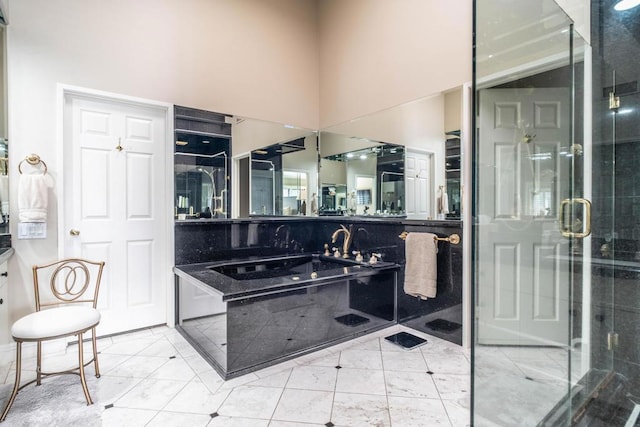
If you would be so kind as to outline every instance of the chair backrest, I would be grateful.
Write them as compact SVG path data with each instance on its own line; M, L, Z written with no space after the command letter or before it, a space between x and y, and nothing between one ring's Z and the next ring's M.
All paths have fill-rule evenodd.
M66 304L90 303L92 307L96 308L101 279L105 262L99 262L76 258L68 258L44 265L34 265L32 269L35 295L36 312L48 306L58 306Z

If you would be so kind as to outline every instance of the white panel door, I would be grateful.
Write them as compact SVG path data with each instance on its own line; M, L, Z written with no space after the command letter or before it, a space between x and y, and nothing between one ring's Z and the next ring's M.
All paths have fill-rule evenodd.
M431 154L408 151L405 151L405 210L408 219L425 219L434 217L435 213L432 209L432 170L431 166L432 158Z
M558 220L558 208L562 199L570 196L569 93L563 88L529 90L493 89L482 91L480 97L479 171L483 184L479 189L477 205L478 213L478 240L483 245L477 249L479 294L478 309L478 341L482 344L542 345L561 345L567 341L569 322L569 274L567 262L568 248L567 240L561 236Z
M66 257L82 257L106 262L99 300L102 319L98 329L100 335L116 333L143 327L166 323L166 254L167 248L165 196L167 173L165 169L166 111L162 109L68 94L65 100L65 150L64 253Z

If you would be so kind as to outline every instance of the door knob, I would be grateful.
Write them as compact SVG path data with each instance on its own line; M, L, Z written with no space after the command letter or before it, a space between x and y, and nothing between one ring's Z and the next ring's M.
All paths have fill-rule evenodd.
M80 233L80 231L75 229L71 229L70 231L70 235L73 236L78 236Z

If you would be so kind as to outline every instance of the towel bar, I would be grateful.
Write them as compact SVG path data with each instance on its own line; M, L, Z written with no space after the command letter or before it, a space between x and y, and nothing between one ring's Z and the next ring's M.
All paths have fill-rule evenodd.
M36 165L41 164L44 166L44 170L43 174L47 174L47 167L46 163L42 160L40 158L37 154L31 154L27 156L18 164L18 169L20 174L22 174L21 166L25 161L29 164L33 166L38 166Z
M461 239L459 235L455 233L454 233L447 237L434 237L435 242L436 241L445 241L450 243L456 245L460 243ZM409 232L405 231L403 231L398 237L404 240L405 240Z

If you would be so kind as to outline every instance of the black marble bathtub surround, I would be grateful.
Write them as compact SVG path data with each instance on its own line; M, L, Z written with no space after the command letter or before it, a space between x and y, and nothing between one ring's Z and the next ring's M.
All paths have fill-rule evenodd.
M328 244L330 248L337 247L342 255L344 233L339 233L335 242L331 241L332 234L343 226L352 232L352 241L348 251L350 259L356 258L352 251L360 251L365 261L369 260L372 253L380 254L382 261L405 265L405 242L398 236L403 232L430 232L444 238L455 232L462 237L462 223L458 221L422 221L401 219L349 217L310 217L292 218L270 217L256 217L248 219L224 220L199 220L175 222L175 265L183 265L215 261L302 253L324 253L324 245ZM398 321L411 327L459 344L462 340L462 248L462 244L452 245L447 242L439 242L437 298L422 300L403 293L404 269L400 269L398 276L397 305Z

